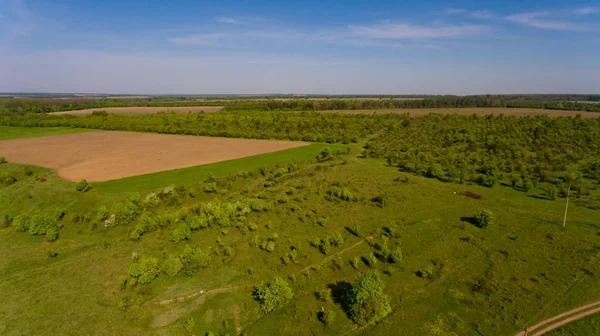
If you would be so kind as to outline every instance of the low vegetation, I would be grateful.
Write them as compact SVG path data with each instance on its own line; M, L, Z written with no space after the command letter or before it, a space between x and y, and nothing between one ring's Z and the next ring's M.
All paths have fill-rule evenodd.
M332 117L317 114L240 112L239 118L223 112L223 117L160 115L135 119L152 121L151 128L173 123L173 130L199 125L240 120L239 129L249 128L248 137L289 137L309 134L311 125L318 125L320 137L342 141L351 134L347 145L319 143L300 161L295 154L279 162L263 156L221 163L218 169L191 170L186 179L174 180L164 176L188 174L186 170L154 175L151 182L116 181L109 193L102 183L66 182L49 169L6 162L0 166L0 288L4 303L0 309L0 333L160 334L179 335L227 334L352 334L358 332L376 335L407 334L513 334L546 316L577 306L600 294L597 276L599 187L596 139L600 125L596 119L570 118L565 119L448 116ZM96 118L111 119L115 116L63 117L23 116L7 121L32 124L74 119L74 123L97 123ZM566 228L562 229L565 196L571 195ZM49 310L68 312L48 319ZM573 330L591 331L586 325Z

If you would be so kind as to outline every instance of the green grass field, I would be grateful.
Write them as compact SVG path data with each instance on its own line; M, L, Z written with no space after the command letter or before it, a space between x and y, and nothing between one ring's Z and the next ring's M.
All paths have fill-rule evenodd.
M407 174L385 165L384 160L356 158L356 147L351 153L323 163L301 163L298 170L275 177L272 172L217 180L221 193L205 193L201 175L211 170L190 172L188 183L175 199L164 199L158 208L145 210L156 218L218 200L225 203L257 197L273 204L273 210L249 213L232 225L194 230L186 241L171 242L171 234L180 224L175 222L143 235L137 242L128 238L138 221L106 229L96 218L100 205L110 208L131 198L130 187L150 188L152 182L129 182L121 185L97 184L87 193L75 192L74 184L61 180L51 171L33 166L30 171L17 164L0 164L0 172L17 176L17 183L0 186L0 219L24 213L53 213L57 207L65 211L59 239L54 242L0 225L0 288L4 303L0 307L0 334L190 335L183 327L183 321L193 316L196 322L192 333L265 335L275 334L388 335L392 334L427 335L512 334L529 324L600 297L597 256L600 251L598 212L572 204L566 229L561 229L564 199L546 200L539 189L524 193L505 186L486 187L454 184ZM378 325L358 329L336 302L323 301L314 294L330 286L341 290L360 273L375 270L381 272L394 311ZM120 289L118 277L127 274L134 254L156 257L161 265L171 253L180 253L188 245L211 249L211 265L192 276L178 275L174 279L162 273L149 285ZM294 293L293 300L271 313L263 315L251 294L252 288L277 276L287 280ZM403 249L403 263L367 262L379 243ZM339 231L346 242L323 253L309 243L316 238L328 236ZM489 208L496 216L496 223L482 230L471 223L471 218L479 208ZM253 171L252 160L244 164L230 160L213 173ZM345 201L327 196L332 187L347 188L355 201ZM323 308L336 312L336 320L327 328L316 317ZM575 323L570 330L590 332L597 317ZM484 195L481 201L453 194L466 189ZM269 238L276 243L271 253L255 245ZM295 262L282 262L292 246L299 252ZM186 296L182 301L162 305L156 302ZM357 223L362 237L355 236L347 230ZM165 174L155 186L164 185L173 175ZM432 275L426 279L416 275L427 269ZM384 205L372 201L376 195L385 199ZM284 164L270 157L268 164ZM246 227L251 223L257 224L254 231Z
M340 144L333 144L315 143L310 145L233 160L225 161L204 165L130 177L121 179L104 182L94 183L94 188L102 191L111 192L126 192L147 191L170 185L187 185L201 182L211 173L217 176L221 176L234 175L241 171L247 171L254 170L264 167L272 167L278 165L283 165L293 162L303 162L313 160L321 150L328 147L334 150L348 147Z
M0 126L0 140L6 140L20 138L30 138L46 136L67 134L87 132L94 131L94 130L75 128L58 127L46 128L24 127L18 127Z

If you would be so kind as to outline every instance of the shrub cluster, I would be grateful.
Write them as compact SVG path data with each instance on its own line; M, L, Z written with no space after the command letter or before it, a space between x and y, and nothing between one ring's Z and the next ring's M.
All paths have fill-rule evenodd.
M335 232L333 235L322 238L317 238L311 242L311 246L318 248L323 254L329 254L331 247L336 247L340 246L344 244L345 240L340 232Z
M253 294L255 298L260 304L260 308L263 313L269 313L283 305L293 298L293 293L287 282L278 276L273 281L255 288Z

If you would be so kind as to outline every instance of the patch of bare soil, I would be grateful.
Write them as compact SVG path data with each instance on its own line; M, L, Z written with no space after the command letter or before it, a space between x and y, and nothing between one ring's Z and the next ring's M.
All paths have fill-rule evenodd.
M10 162L35 165L55 169L62 178L72 181L78 181L84 178L90 181L105 181L127 177L200 165L235 159L308 145L304 142L219 138L124 132L91 132L87 133L73 134L35 138L15 139L0 141L0 153Z
M95 111L105 111L111 114L151 114L161 112L171 112L182 113L195 112L193 113L201 112L212 113L219 112L224 106L187 106L185 107L115 107L97 108L78 110L54 112L48 114L55 114L59 115L63 114L82 115L86 115L91 114Z

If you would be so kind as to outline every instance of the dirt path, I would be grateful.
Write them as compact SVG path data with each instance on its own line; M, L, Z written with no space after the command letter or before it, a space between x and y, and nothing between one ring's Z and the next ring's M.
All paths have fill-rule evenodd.
M198 297L202 295L206 295L220 293L238 289L252 287L250 286L235 286L233 287L229 287L221 288L210 290L203 290L187 295L165 300L160 301L153 303L156 305L166 305L191 299ZM373 236L368 236L370 237L365 238L351 246L344 249L328 257L317 263L309 265L298 273L302 273L311 268L324 263L339 255L340 255L356 247L361 245L367 241L373 238Z
M527 328L529 336L540 336L546 334L546 333L562 326L586 317L600 312L600 300L568 311L540 322L533 326ZM521 331L514 336L526 336L525 331ZM543 326L547 326L540 330L536 330ZM557 321L556 323L550 324L550 323Z
M344 253L364 243L364 242L373 238L373 236L370 236L358 242L353 245L338 252L328 257L317 263L308 266L301 270L300 273L302 273L311 268L324 263L339 255Z
M229 291L244 288L250 286L235 286L233 287L229 287L221 288L210 290L202 290L198 292L185 296L178 297L171 299L156 302L153 304L160 305L166 305L177 302L181 302L187 300L203 295L215 294Z

